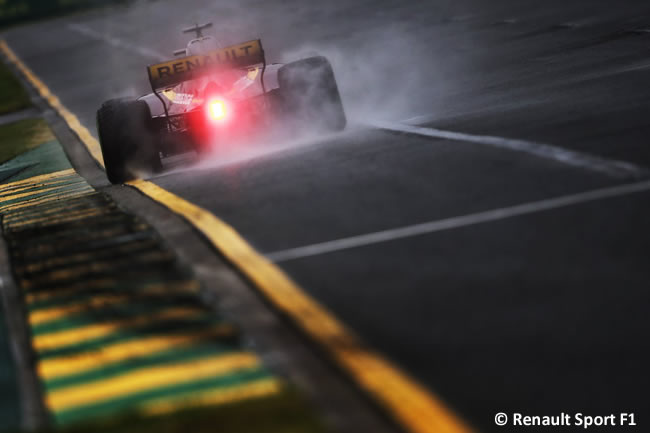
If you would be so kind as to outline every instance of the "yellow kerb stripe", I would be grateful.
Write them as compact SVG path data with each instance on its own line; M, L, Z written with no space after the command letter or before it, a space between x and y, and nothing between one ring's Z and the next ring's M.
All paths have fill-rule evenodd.
M27 193L24 193L26 198L31 195L36 197L27 198L15 203L3 203L3 201L14 200L17 196L8 197L4 199L0 199L0 208L1 210L17 208L26 205L31 206L37 203L58 200L65 196L75 194L80 195L95 191L91 187L86 184L76 184L70 186L62 187L58 186L50 188L44 188L39 191ZM35 195L40 194L47 190L47 194L36 196Z
M29 321L32 326L38 325L65 317L80 312L89 312L105 306L110 306L118 304L124 304L124 301L134 298L129 295L119 295L117 296L96 296L80 302L72 302L60 307L55 307L34 311L29 314Z
M148 402L140 408L145 414L152 415L159 415L184 409L200 407L210 407L222 404L232 403L249 399L265 397L276 394L282 390L282 384L279 380L272 378L267 378L251 382L243 385L231 386L201 393L194 393L188 396L180 396L156 400Z
M66 212L59 216L55 216L49 215L44 217L40 217L28 219L24 219L10 223L10 227L13 229L40 223L46 223L50 225L58 224L91 217L112 213L113 209L89 208L78 210Z
M232 327L228 325L221 325L197 332L177 335L174 334L141 338L135 340L104 345L101 349L96 351L43 360L38 365L39 376L46 380L68 375L81 373L90 370L100 368L105 365L143 356L146 356L172 349L180 349L193 345L206 339L215 338L232 333Z
M118 398L123 396L164 386L168 386L232 373L239 370L248 369L259 367L259 361L255 355L248 353L239 353L228 355L222 355L163 366L153 367L138 371L133 371L111 378L50 392L46 398L48 407L55 412Z
M442 401L395 366L377 354L361 345L341 323L304 292L277 267L254 250L236 231L209 212L149 182L138 181L130 184L140 191L184 217L198 230L264 293L273 304L287 314L313 338L326 348L348 373L408 430L414 433L455 433L472 431L469 427L446 407ZM23 72L27 78L62 116L79 136L91 155L103 166L98 143L69 111L63 107L42 82L31 73L4 43L0 43L0 48Z
M37 302L54 300L58 298L79 294L80 295L94 289L110 287L115 284L115 280L107 278L101 279L94 279L90 282L86 282L66 288L62 288L52 292L37 292L25 294L25 301L30 307ZM197 281L191 280L172 284L162 283L151 283L138 289L138 296L144 296L174 295L179 294L197 294L200 286Z
M28 192L20 193L3 197L0 198L0 204L9 201L17 199L22 198L53 191L64 191L60 186L54 186L56 187L43 188Z
M124 320L120 320L112 322L99 324L92 324L75 328L44 334L34 336L32 342L34 349L37 351L53 350L65 346L83 342L84 341L102 337L133 327L150 324L152 324L159 320L181 319L200 315L205 313L203 311L189 308L172 308L162 311Z
M73 175L77 176L73 168L59 171L47 174L40 175L21 180L16 181L4 184L0 187L0 193L4 193L3 192L13 188L26 186L64 177ZM0 41L0 48L2 45L2 41Z
M11 211L47 203L66 199L71 198L75 198L80 197L86 195L94 194L96 192L91 189L82 189L70 192L69 190L64 194L57 194L45 197L40 197L36 199L32 199L15 204L5 205L0 208L0 212Z
M53 178L45 182L39 182L16 186L12 188L8 188L0 191L0 198L8 194L12 195L21 192L38 188L58 186L61 187L67 187L85 182L82 178L78 176L72 177L63 177Z

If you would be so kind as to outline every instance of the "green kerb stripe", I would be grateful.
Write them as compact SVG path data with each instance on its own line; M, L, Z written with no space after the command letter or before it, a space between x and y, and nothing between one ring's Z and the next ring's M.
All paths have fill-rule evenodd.
M197 297L195 293L174 292L171 289L169 293L159 294L138 293L133 286L126 288L121 287L110 291L106 290L102 291L94 291L90 293L84 293L83 289L80 289L80 293L32 302L27 307L28 312L35 312L51 308L64 307L72 303L83 302L90 302L98 296L107 297L129 296L133 298L127 302L149 302L155 305L162 302L175 305L191 305L197 303Z
M103 308L99 307L88 306L86 310L81 312L68 314L58 319L48 321L32 326L32 335L39 336L56 332L70 330L88 325L103 324L110 324L113 322L125 320L131 320L151 314L159 313L170 308L170 303L163 300L157 303L147 299L148 304L132 300L126 302L121 305L109 305ZM202 314L208 314L213 315L213 313L200 306L196 306L196 302L194 303L195 311L190 314L198 316ZM192 305L183 305L184 308L192 309ZM151 321L161 321L155 318ZM187 317L191 317L189 313Z
M7 200L0 202L0 207L5 208L3 207L14 205L33 200L35 201L36 199L50 197L56 197L56 195L73 192L94 191L91 187L86 184L76 184L68 188L61 188L56 190L52 190L41 193L36 193L31 195L10 200Z
M105 345L121 342L132 341L145 336L153 336L171 333L177 333L182 334L188 332L195 332L219 325L223 327L225 335L218 340L232 342L238 335L236 328L227 323L222 322L213 318L204 317L193 321L187 319L183 320L167 321L163 323L148 325L144 327L121 330L104 337L94 339L90 339L83 342L69 345L51 350L45 350L38 353L39 360L50 359L61 356L80 354L80 352L100 351Z
M98 364L96 368L85 372L55 378L50 380L44 381L46 391L50 392L62 389L67 387L80 385L114 377L137 370L141 370L151 367L158 367L166 364L170 364L192 360L199 360L205 357L213 356L221 354L226 355L228 354L239 353L231 348L213 342L205 343L208 338L203 338L204 343L198 342L192 346L186 346L182 348L174 348L160 352L155 352L147 356L132 358L127 360L109 364Z
M262 379L272 377L264 368L255 368L212 378L193 381L132 394L116 399L77 407L52 413L58 425L90 418L104 417L115 413L133 411L138 405L154 399L169 397L180 397L187 393L188 398L194 393L241 385Z
M7 188L0 184L0 199L16 194L33 191L37 191L42 189L55 187L66 188L78 184L88 184L83 178L76 174L73 174L68 176L54 178L51 180L46 180L34 183L26 183L22 185L17 185Z

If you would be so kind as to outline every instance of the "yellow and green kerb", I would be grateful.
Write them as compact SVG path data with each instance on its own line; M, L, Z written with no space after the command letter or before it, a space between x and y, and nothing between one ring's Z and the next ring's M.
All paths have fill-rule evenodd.
M0 216L16 282L23 295L25 314L31 334L35 371L40 380L43 401L55 425L63 427L104 420L156 417L172 423L175 415L185 411L202 410L200 418L213 420L203 426L214 432L214 416L225 422L223 431L248 431L240 426L251 426L260 431L321 431L316 422L304 415L304 407L284 383L263 366L258 355L242 348L237 328L200 301L200 286L189 268L183 265L145 221L124 211L107 195L95 190L66 163L57 170L11 180L0 185ZM33 169L31 163L23 158L21 171Z

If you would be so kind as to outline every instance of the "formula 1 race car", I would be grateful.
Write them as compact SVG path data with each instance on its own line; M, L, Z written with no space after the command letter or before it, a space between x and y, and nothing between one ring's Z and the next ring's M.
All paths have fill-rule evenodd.
M214 38L202 34L204 29L212 26L207 24L184 29L184 33L196 32L196 38L189 42L186 49L174 52L180 58L148 66L149 81L153 92L136 99L113 99L105 102L97 112L97 128L107 176L111 183L122 183L162 170L161 158L190 151L202 154L242 138L253 137L281 127L285 133L298 134L304 131L333 132L345 129L346 119L341 99L331 66L325 57L312 57L286 64L267 64L261 40L254 40L220 49Z

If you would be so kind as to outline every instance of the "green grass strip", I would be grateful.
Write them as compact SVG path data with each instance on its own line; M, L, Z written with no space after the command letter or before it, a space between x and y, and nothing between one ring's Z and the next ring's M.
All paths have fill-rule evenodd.
M1 62L0 63L0 115L27 108L31 105L29 97L27 93L19 81L15 76L8 66Z

